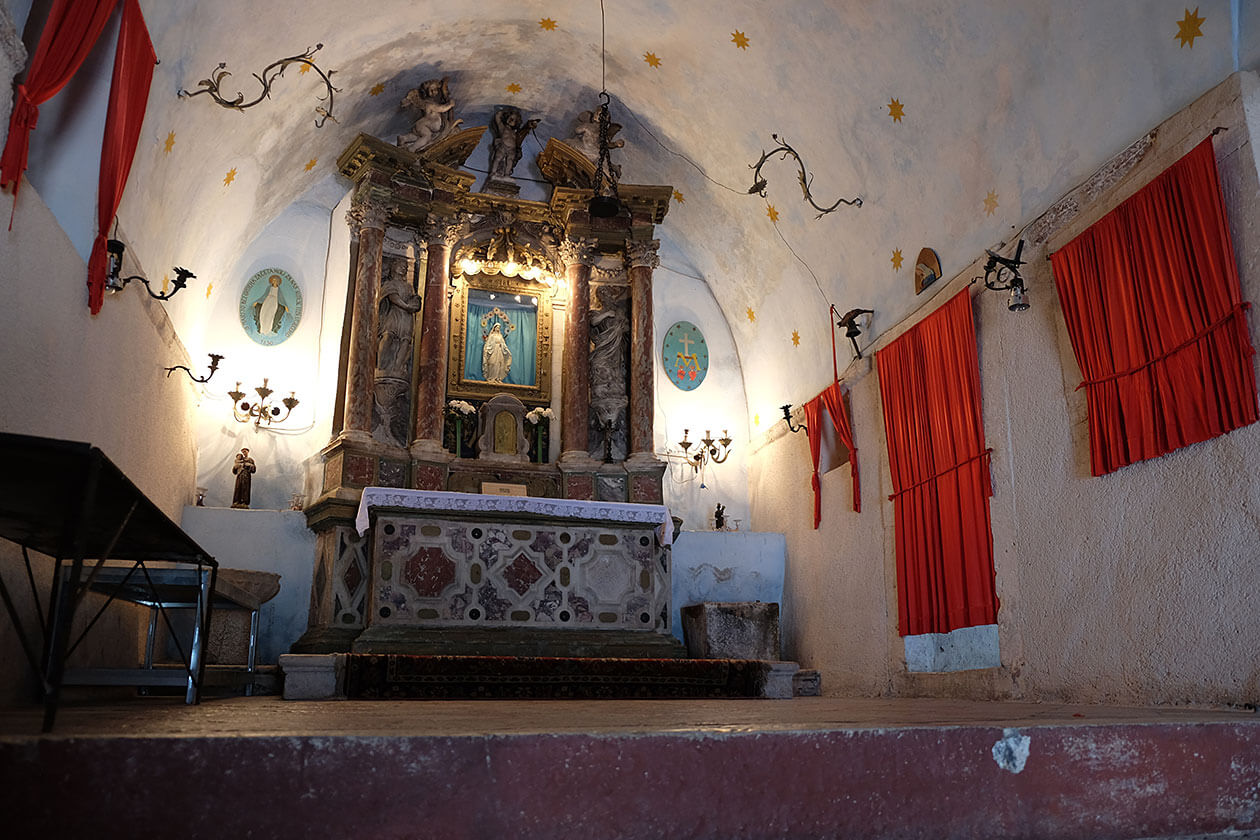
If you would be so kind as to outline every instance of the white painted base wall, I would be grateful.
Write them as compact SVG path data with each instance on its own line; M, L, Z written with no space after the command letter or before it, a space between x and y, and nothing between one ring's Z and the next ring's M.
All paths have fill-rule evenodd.
M704 602L747 602L756 601L780 603L782 617L786 543L783 534L775 533L701 531L683 531L674 545L672 552L672 606L671 629L677 638L684 641L679 611L683 607Z

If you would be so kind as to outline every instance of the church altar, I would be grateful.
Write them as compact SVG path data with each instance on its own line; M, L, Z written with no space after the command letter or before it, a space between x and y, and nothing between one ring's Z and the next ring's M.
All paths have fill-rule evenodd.
M665 506L370 487L364 490L355 525L371 547L369 602L367 628L354 649L370 649L374 636L396 638L398 631L457 628L517 628L529 630L633 631L666 635L671 633L671 519Z

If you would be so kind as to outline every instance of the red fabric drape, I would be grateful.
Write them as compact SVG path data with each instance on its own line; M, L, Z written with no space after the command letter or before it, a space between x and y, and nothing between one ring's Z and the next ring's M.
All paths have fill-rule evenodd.
M812 462L811 484L814 506L813 528L818 529L821 519L821 502L819 468L822 432L821 414L822 408L821 395L811 400L803 405L808 440Z
M12 183L15 203L21 176L27 167L30 132L36 127L39 112L38 107L61 90L82 64L99 37L118 0L55 0L52 7L24 83L17 85L7 141L0 159L0 189Z
M1092 473L1099 476L1257 421L1257 397L1250 336L1210 137L1132 197L1052 256L1053 272L1076 359L1084 377L1087 398Z
M848 448L853 481L853 510L860 513L860 491L856 448L853 444L851 426L843 400L840 383L834 381L828 388L804 405L804 410L813 468L811 480L814 502L814 528L818 529L821 519L821 502L819 468L822 432L822 411L824 406L830 416L840 442Z
M979 376L975 332L967 288L876 355L893 487L900 635L946 632L962 627L995 623L997 610L988 498L991 494L988 457L981 420Z
M113 72L103 139L98 195L98 233L95 239L89 261L88 282L90 312L97 314L102 306L106 266L106 235L121 199L131 166L143 121L156 60L156 56L137 0L124 0L121 25Z
M860 512L860 488L858 458L858 452L854 442L848 410L844 402L840 384L834 381L821 395L838 435L840 442L848 448L852 479L853 507L854 512Z

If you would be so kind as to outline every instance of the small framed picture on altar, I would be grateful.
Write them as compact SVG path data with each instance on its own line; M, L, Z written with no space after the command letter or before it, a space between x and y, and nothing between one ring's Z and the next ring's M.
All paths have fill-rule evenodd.
M452 301L447 390L448 398L488 398L499 393L508 393L525 402L549 402L551 394L551 289L543 283L498 275L475 274L465 277Z

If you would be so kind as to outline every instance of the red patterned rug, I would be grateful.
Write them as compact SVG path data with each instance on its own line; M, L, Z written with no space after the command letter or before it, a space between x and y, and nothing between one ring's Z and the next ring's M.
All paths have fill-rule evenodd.
M559 658L543 657L429 656L392 654L349 654L347 671L347 696L351 699L654 699L753 698L762 696L771 663L744 660Z

